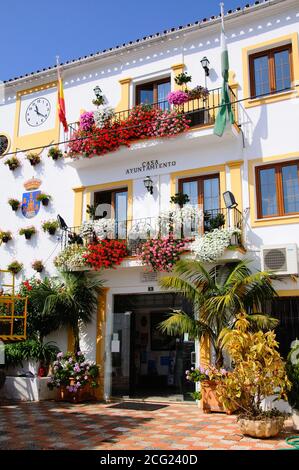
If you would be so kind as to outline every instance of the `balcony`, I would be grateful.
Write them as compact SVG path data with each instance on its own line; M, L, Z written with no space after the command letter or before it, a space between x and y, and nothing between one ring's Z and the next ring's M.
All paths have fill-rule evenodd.
M162 112L177 111L179 115L185 116L189 122L189 128L191 130L213 126L221 103L221 87L209 90L207 94L202 97L191 99L185 104L178 106L170 105L167 100L151 104L146 106L147 108L161 110ZM136 107L135 107L115 113L109 121L109 125L110 127L116 124L123 124L130 119ZM77 133L79 130L79 122L73 122L68 125L68 131L65 135L65 141L68 142L78 138ZM232 108L235 117L235 121L237 125L237 98L232 89L230 87L230 96ZM135 141L140 139L136 138Z
M149 217L121 221L112 219L99 219L101 228L99 233L99 226L97 226L97 221L88 222L82 226L76 227L63 227L61 239L61 249L63 250L71 245L77 245L86 246L89 244L96 244L104 239L113 240L126 241L129 259L135 258L134 263L122 263L122 265L129 266L141 265L140 261L136 263L138 253L141 247L146 241L157 238L165 238L171 235L175 240L187 240L186 247L188 253L190 244L197 235L202 236L213 231L215 229L225 230L226 229L236 230L236 233L231 235L230 244L230 255L223 258L232 260L236 258L235 254L238 248L242 248L242 213L236 208L231 209L225 208L204 211L201 218L193 217L187 218L183 223L176 221L171 217L167 219L162 214L158 217Z

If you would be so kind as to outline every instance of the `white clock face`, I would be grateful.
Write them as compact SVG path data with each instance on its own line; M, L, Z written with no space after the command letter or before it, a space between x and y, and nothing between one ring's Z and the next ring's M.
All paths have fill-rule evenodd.
M32 127L37 127L43 124L48 118L50 114L51 110L51 106L49 100L43 97L39 97L32 101L28 106L26 110L25 116L27 124Z

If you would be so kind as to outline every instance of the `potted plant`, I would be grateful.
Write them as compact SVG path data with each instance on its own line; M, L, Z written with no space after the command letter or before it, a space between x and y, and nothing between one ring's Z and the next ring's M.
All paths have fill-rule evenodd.
M12 239L12 235L10 231L0 231L0 240L4 243L6 243Z
M180 86L185 86L185 89L187 89L187 83L191 82L192 78L192 76L187 74L186 72L181 72L180 74L176 75L175 79L175 83Z
M21 235L25 235L25 239L27 240L31 239L31 236L35 234L36 234L36 230L34 226L30 226L28 227L22 228L19 230L19 234Z
M176 204L181 208L190 201L189 197L188 195L181 192L179 192L175 194L175 195L170 198L170 202L174 204Z
M191 90L188 90L188 92L189 100L198 99L206 99L209 95L209 90L206 88L201 86L197 86Z
M274 408L265 412L262 407L262 402L266 397L274 395L278 398L284 398L291 385L286 373L284 362L280 356L274 331L249 331L250 323L245 313L240 313L237 317L235 328L229 331L224 329L220 338L234 365L233 369L217 387L217 394L220 401L224 406L236 406L240 411L238 418L240 429L243 434L259 438L268 438L277 435L282 430L287 414L281 412Z
M218 213L214 215L210 212L205 210L204 215L204 224L205 232L210 231L221 228L225 225L225 216L223 213L219 212Z
M41 202L43 206L48 206L50 200L52 199L50 195L44 193L40 193L36 198L38 202L39 201Z
M3 163L8 166L11 171L17 170L16 169L21 166L21 164L18 158L16 157L12 157L8 159Z
M57 220L50 220L43 222L42 227L43 231L49 233L50 235L54 235L59 226L59 224Z
M8 201L8 203L11 207L13 211L17 211L21 204L19 200L11 198Z
M86 212L89 216L92 221L95 220L96 212L96 207L95 205L91 205L87 204L87 207Z
M225 408L219 400L216 393L219 383L224 380L228 373L226 369L222 368L218 369L215 366L209 365L206 367L192 368L191 370L186 371L186 378L187 380L195 383L200 382L201 384L201 394L200 398L202 401L202 408L204 413L217 412L222 412L226 411L227 414L230 414L238 408L234 405Z
M55 161L63 157L63 152L57 147L51 147L48 152L48 157L53 159Z
M99 366L93 363L86 361L85 357L81 351L76 352L78 353L69 353L63 354L62 352L58 353L56 361L53 362L53 373L49 380L48 387L52 390L56 387L58 391L57 396L57 400L69 401L77 403L85 401L94 398L92 390L98 387Z
M26 155L26 159L29 161L32 166L35 166L41 162L41 158L39 154L31 152Z
M36 272L41 273L43 271L44 267L43 262L40 260L36 260L32 263L32 267Z
M7 267L7 270L10 272L14 274L18 274L23 268L23 264L15 260L16 261L11 262Z
M291 345L291 350L288 355L286 368L288 377L292 385L291 389L287 393L288 397L288 401L292 409L292 414L293 426L296 431L299 431L299 341L295 340Z
M175 239L171 234L167 237L163 238L151 239L142 244L139 255L140 258L143 263L150 268L151 271L164 272L170 272L178 261L179 261L181 253L186 250L185 244L187 240L181 240Z
M167 99L169 103L175 106L180 106L189 101L189 98L187 93L183 91L179 90L171 92L167 95Z

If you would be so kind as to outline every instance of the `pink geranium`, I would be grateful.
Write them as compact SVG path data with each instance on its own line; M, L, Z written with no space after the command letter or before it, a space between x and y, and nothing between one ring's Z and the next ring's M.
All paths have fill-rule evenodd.
M176 91L170 92L167 97L168 102L176 106L179 105L181 105L189 101L189 99L188 94L180 90L178 90Z
M95 122L94 120L94 116L93 112L83 112L85 113L81 114L80 119L79 126L81 130L87 131L91 130L91 129Z

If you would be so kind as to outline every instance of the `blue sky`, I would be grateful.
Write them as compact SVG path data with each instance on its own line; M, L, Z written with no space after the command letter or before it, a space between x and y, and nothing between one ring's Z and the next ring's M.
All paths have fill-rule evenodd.
M67 60L79 57L139 38L168 28L187 24L203 18L218 14L219 10L219 0L193 0L189 2L174 0L72 0L10 0L1 2L1 55L0 80L5 80L49 66L54 65L57 53L63 62ZM225 11L244 5L249 2L242 0L225 0Z

